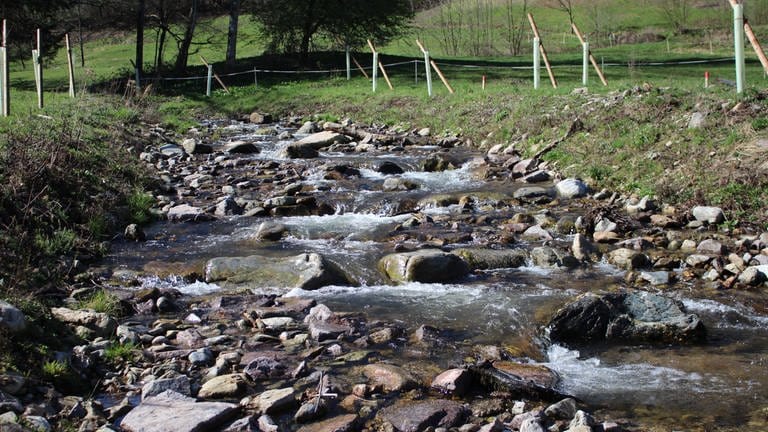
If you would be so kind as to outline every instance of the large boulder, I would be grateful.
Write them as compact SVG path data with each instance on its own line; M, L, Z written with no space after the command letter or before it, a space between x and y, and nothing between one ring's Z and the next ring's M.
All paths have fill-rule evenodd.
M581 344L604 341L638 343L687 343L701 341L705 335L705 328L697 315L686 313L682 304L675 300L659 295L639 291L631 292L612 293L600 295L589 293L583 295L557 312L546 327L550 338L553 342L569 344Z
M25 316L21 311L12 305L4 301L0 301L0 329L4 329L12 333L23 331L26 327L27 323Z
M380 385L386 391L407 391L419 387L418 383L412 375L400 367L389 364L377 363L364 366L362 371L365 376L370 380L373 385Z
M51 313L56 319L69 325L83 327L93 332L94 336L108 338L114 335L118 325L117 321L105 313L96 312L91 310L75 310L63 307L51 308Z
M710 224L717 224L721 223L725 220L725 216L723 211L720 207L701 206L697 206L692 208L691 213L695 220L700 222L704 222Z
M483 270L505 268L516 268L525 266L528 258L527 252L523 249L507 249L501 250L478 248L461 248L451 252L462 258L469 265L472 270L479 269Z
M379 414L381 418L393 425L396 431L405 432L415 432L422 431L428 428L447 428L459 426L465 417L469 414L469 410L459 402L446 400L429 400L416 402L405 401L383 409Z
M205 269L205 277L207 282L216 282L220 284L243 288L257 289L262 288L270 288L277 291L287 291L293 288L311 290L330 285L350 285L350 280L337 266L320 255L315 253L305 253L296 256L284 258L275 258L262 256L232 257L221 257L212 259L207 262Z
M284 148L281 155L287 158L315 158L318 154L317 152L321 149L337 143L345 143L350 140L347 136L331 131L323 131L308 136L298 141L292 143Z
M413 282L436 283L449 282L465 276L469 273L470 269L469 265L457 255L435 250L426 249L413 252L390 254L380 260L379 267L390 279L396 282Z
M234 418L239 411L239 407L235 404L219 402L198 402L194 399L169 390L156 396L144 400L140 405L129 412L121 422L121 429L130 432L196 432L214 430L218 430L221 425Z

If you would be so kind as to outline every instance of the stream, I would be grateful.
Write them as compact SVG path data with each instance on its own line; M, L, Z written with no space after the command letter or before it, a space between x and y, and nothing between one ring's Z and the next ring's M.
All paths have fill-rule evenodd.
M377 268L378 259L402 246L436 245L448 250L464 247L498 247L499 224L519 213L546 215L556 220L580 215L589 209L589 203L577 205L571 203L514 205L513 192L528 185L505 178L485 180L482 170L484 153L461 146L446 148L426 144L356 153L343 148L320 151L319 159L290 161L300 168L302 189L332 208L333 215L229 216L212 221L192 223L157 222L145 228L147 242L116 242L106 262L115 275L138 274L143 286L173 287L189 298L219 294L226 289L215 283L188 280L175 274L152 274L153 263L181 263L181 267L202 269L208 259L225 256L250 256L286 257L317 251L352 276L357 286L326 286L316 290L291 289L287 295L314 299L336 311L364 312L368 319L401 323L410 333L424 323L446 331L452 346L430 351L428 361L446 369L463 363L462 353L477 345L515 347L522 358L547 366L560 375L559 390L579 398L600 415L627 420L642 427L683 428L744 428L756 412L768 406L768 317L753 297L701 289L697 282L678 282L664 289L664 294L681 300L690 313L698 313L708 330L706 344L683 346L632 346L598 345L576 350L546 342L541 329L557 309L583 292L613 290L624 285L625 271L605 262L575 269L538 267L530 262L524 267L474 271L470 276L452 283L392 283ZM232 177L241 181L248 163L283 164L282 149L304 135L277 138L277 134L296 130L274 124L275 134L266 135L254 125L236 123L229 125L211 122L202 126L218 133L219 141L212 143L215 150L236 139L257 145L260 153L235 156L246 161ZM512 247L528 249L545 244L567 250L574 236L551 229L553 240L535 241L516 237ZM279 241L259 241L254 235L265 220L284 225L288 233ZM437 153L456 162L457 168L434 172L422 171L423 161ZM327 180L328 166L344 166L359 169L359 175ZM376 168L387 162L403 168L403 174L383 174ZM409 190L385 188L385 182L392 177L412 186ZM410 353L393 349L390 355L408 357ZM198 156L200 161L209 161L215 156ZM552 180L535 186L552 186ZM273 189L286 187L276 182ZM414 355L413 362L425 360Z

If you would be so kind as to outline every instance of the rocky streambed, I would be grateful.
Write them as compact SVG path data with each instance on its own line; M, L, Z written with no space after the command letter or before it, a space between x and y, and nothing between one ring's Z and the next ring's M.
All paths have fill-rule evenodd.
M768 266L768 233L724 229L722 210L712 207L676 209L647 197L627 197L606 191L595 191L579 179L562 179L545 164L499 146L482 153L454 137L434 137L429 130L399 131L383 127L287 120L276 125L255 114L249 122L207 122L180 139L155 131L164 141L148 147L139 157L158 171L157 210L164 220L147 227L128 227L103 265L79 275L85 288L72 294L77 299L100 287L120 297L130 316L119 320L92 312L58 308L53 313L77 332L84 342L63 356L96 388L91 399L51 395L47 403L35 403L28 385L2 385L6 425L69 421L84 430L168 431L247 430L349 431L354 430L567 431L759 429L766 427L768 323L765 295ZM115 345L133 347L136 353L114 358Z

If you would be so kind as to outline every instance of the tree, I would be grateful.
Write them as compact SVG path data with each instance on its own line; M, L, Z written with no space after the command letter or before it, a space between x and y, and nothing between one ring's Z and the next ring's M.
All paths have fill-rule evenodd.
M507 0L506 5L507 42L508 44L510 54L514 56L520 55L522 51L522 42L527 29L527 22L528 0L523 0L518 22L515 21L515 13L514 0Z
M568 14L569 20L569 24L574 24L574 6L572 0L550 0L548 6L562 11Z
M226 57L226 63L230 66L234 65L236 61L236 51L238 27L239 18L241 1L239 0L229 0L229 17L230 17L228 29L228 33Z
M69 8L73 4L71 0L50 1L44 0L0 0L0 18L6 19L9 32L7 43L11 59L21 59L28 58L34 45L36 29L41 29L43 56L54 56L63 41L67 29L58 25L59 14Z
M691 0L658 0L658 4L662 11L664 16L669 24L673 27L676 34L680 34L684 32L688 25L689 17L691 6Z
M374 39L380 43L389 40L406 29L413 15L410 0L256 0L251 8L254 18L261 23L263 35L269 39L269 50L274 52L299 53L302 64L306 64L310 50L319 34L331 41L340 41L352 47L362 46L367 38Z
M191 0L189 11L186 21L185 30L183 37L179 43L179 48L177 57L175 62L174 71L180 74L186 71L189 53L198 19L198 14L199 0Z

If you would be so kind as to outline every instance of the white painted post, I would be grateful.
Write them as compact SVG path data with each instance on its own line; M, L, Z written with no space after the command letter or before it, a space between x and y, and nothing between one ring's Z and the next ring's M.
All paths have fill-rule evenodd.
M68 70L69 78L69 94L70 98L75 98L75 90L74 73L74 69L72 55L72 51L68 34L66 34L65 38L67 57Z
M590 52L589 47L589 42L584 42L583 47L583 61L582 80L582 84L586 87L588 84L588 79L589 57Z
M254 80L255 88L258 88L258 80L257 71L255 67L254 70Z
M207 83L206 96L210 98L212 91L213 68L213 66L209 64L207 67L207 72L208 70L207 77Z
M745 59L744 46L745 42L744 35L744 23L743 4L738 3L733 6L734 14L734 33L735 55L736 80L737 84L737 93L741 93L744 91L745 71Z
M37 96L38 98L38 108L41 109L44 107L43 86L42 50L41 32L38 28L36 33L37 41L37 49L33 51L33 60L35 72Z
M428 97L432 97L433 93L433 89L431 73L430 60L429 52L424 50L425 68L428 93Z
M534 84L534 89L538 89L540 86L540 38L533 38L533 62Z
M418 61L414 61L414 72L415 84L418 85L418 66L419 62Z
M3 20L2 25L2 44L0 48L0 113L4 117L8 117L10 113L10 96L8 55L6 46L7 36L7 31L6 20Z
M372 91L375 93L377 89L378 66L378 53L374 51L373 56L373 64L372 69L373 67L372 76Z
M347 81L351 80L351 56L349 44L345 46L346 56L346 65Z

